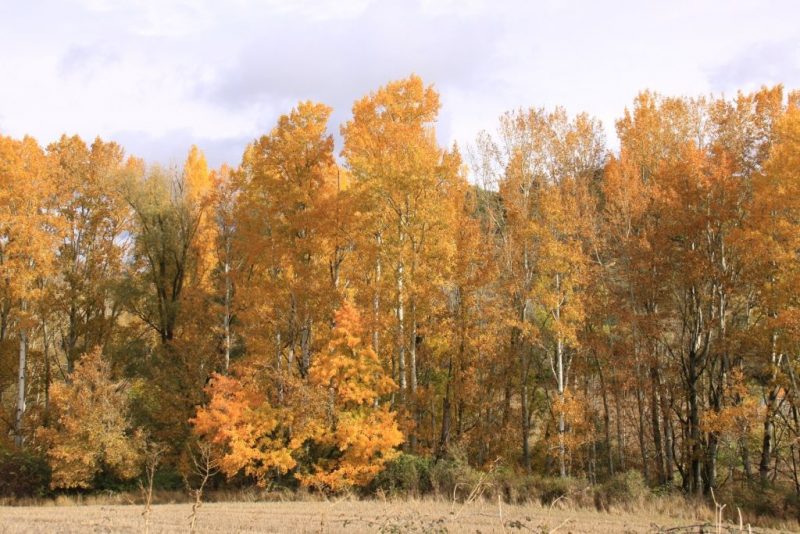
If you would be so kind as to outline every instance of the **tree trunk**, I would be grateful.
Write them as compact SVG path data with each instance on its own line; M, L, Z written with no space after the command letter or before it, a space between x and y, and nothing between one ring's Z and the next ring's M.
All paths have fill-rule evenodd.
M50 392L51 380L51 370L49 352L49 346L47 330L47 324L45 320L42 321L43 341L44 371L45 376L44 393L44 427L49 425Z
M642 473L645 481L649 481L649 476L648 453L646 444L645 425L645 411L643 395L643 381L641 375L640 365L638 365L636 370L638 385L636 389L636 397L638 413L638 428L640 452L642 460Z
M411 319L410 332L409 356L410 374L410 387L412 395L416 394L417 388L417 327L416 304L412 296L410 304Z
M523 463L526 473L530 474L531 470L530 439L530 418L527 379L522 383L521 394L521 438L522 443Z
M776 385L769 390L766 402L766 410L763 427L762 447L761 456L759 464L759 473L762 484L768 482L768 478L770 466L769 465L772 454L772 441L774 433L774 415L777 407L778 389Z
M442 419L440 436L436 454L436 459L442 458L446 452L449 440L452 419L451 412L452 379L453 367L453 362L451 356L448 361L448 371L444 397L442 403Z
M27 332L22 328L19 333L19 356L18 391L15 419L15 445L20 449L23 444L23 418L26 408L26 377L27 355Z
M397 328L398 345L397 347L398 361L399 385L402 398L405 398L405 392L407 388L406 376L405 347L405 330L404 321L405 317L404 300L404 293L405 289L404 284L404 263L399 261L397 269L397 319L398 323Z
M698 495L702 493L703 486L702 481L702 450L700 420L700 409L698 399L697 384L698 378L696 361L697 357L696 353L692 350L689 355L688 397L689 403L689 430L690 452L690 490Z
M375 285L373 297L373 320L372 343L372 347L375 353L380 355L379 347L380 315L380 288L382 276L381 256L381 247L382 243L381 232L376 234L377 251L376 254L375 277Z
M659 409L659 384L660 382L657 364L650 367L651 387L651 418L655 455L656 471L659 485L664 484L666 480L662 439L661 440Z
M278 398L280 403L283 404L284 394L283 363L283 358L281 336L280 330L276 327L275 338L276 362L275 362L277 371L278 387Z
M777 401L779 388L776 382L778 370L780 363L780 357L777 353L777 333L773 332L771 336L771 343L772 347L771 356L772 374L771 381L772 383L766 399L766 410L765 414L761 456L759 466L759 473L762 484L768 482L769 466L772 453L774 429L774 418L777 407Z
M229 260L230 248L230 243L226 241L225 249L226 251L226 258L224 264L225 287L224 308L224 332L225 354L224 369L227 374L230 365L231 349L231 309L232 285L230 275L230 264Z
M567 477L566 466L565 427L564 405L565 397L564 360L563 342L560 337L557 341L556 354L557 359L558 391L561 406L559 411L558 426L559 471L562 478Z
M621 471L625 471L626 467L626 459L625 444L622 420L622 412L620 400L621 391L618 386L615 390L615 414L616 424L617 442L619 465Z
M664 437L664 452L665 474L665 482L670 484L673 480L674 466L674 436L671 416L670 411L670 405L665 395L661 395L662 409L662 413Z
M602 399L604 412L603 413L603 420L605 436L608 470L608 476L614 476L614 464L613 451L610 436L610 413L608 401L608 394L602 369L599 360L595 353L595 360L597 365L600 382Z
M310 318L307 316L305 317L301 331L301 375L303 378L307 377L310 368L311 350L312 323Z

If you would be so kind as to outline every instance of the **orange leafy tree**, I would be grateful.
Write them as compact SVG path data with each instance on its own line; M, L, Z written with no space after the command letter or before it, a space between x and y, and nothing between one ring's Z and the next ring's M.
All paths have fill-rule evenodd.
M192 420L196 434L217 447L222 471L230 477L242 472L255 478L260 486L266 486L276 476L295 470L295 476L305 485L335 491L368 483L396 453L394 448L404 441L393 414L388 408L375 406L378 398L394 390L394 382L385 375L374 352L361 342L362 327L359 314L348 302L336 314L336 324L327 350L319 354L309 373L310 387L297 382L288 386L294 406L280 407L274 387L269 387L269 369L255 365L234 367L234 376L215 375L207 389L211 401Z
M126 382L112 380L110 364L104 360L100 350L96 348L79 360L72 375L72 383L62 383L54 385L51 396L53 425L38 430L38 436L44 443L48 460L52 470L51 488L91 488L96 476L105 470L122 479L132 479L140 473L140 452L144 440L141 431L134 429L128 416L130 404Z
M320 354L310 371L309 382L327 396L327 409L325 425L320 425L320 432L312 438L315 443L331 451L315 460L312 473L297 475L303 484L337 491L353 486L364 486L382 470L385 463L397 454L395 448L404 441L395 419L395 414L385 406L378 406L378 398L395 390L397 385L384 372L377 355L364 340L364 333L359 312L349 301L345 301L335 316L336 325L326 351Z
M290 438L289 433L293 420L291 411L276 408L265 398L263 370L240 365L233 368L235 376L214 375L206 390L210 397L208 404L198 410L196 417L191 420L197 435L214 446L220 457L220 469L230 478L241 471L255 478L259 486L266 486L276 474L284 474L298 465L291 453L299 444Z

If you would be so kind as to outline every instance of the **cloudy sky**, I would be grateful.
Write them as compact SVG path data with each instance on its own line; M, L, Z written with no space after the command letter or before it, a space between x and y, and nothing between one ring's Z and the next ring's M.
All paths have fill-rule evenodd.
M348 118L353 101L388 81L415 72L440 90L443 104L438 133L442 143L470 144L479 130L493 128L500 112L518 107L563 105L571 112L587 111L601 119L614 146L613 122L639 91L647 87L666 94L727 94L780 82L800 88L800 4L795 0L544 1L464 0L0 0L0 134L16 136L31 134L45 144L64 133L117 140L131 153L166 164L180 162L192 142L205 150L211 164L238 163L245 144L270 129L276 118L302 99L320 100L334 107L332 131Z

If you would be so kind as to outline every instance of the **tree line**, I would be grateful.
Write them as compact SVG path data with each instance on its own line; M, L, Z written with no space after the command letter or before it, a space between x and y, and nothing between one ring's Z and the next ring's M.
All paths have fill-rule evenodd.
M357 101L341 130L342 148L337 157L325 104L303 102L279 119L272 130L246 147L240 165L210 170L201 151L193 146L181 169L147 165L112 142L65 137L43 148L33 138L0 138L0 448L31 451L48 459L54 488L92 488L101 477L131 478L140 474L148 444L159 443L175 465L185 465L187 450L205 443L224 474L266 486L280 479L331 492L366 485L401 451L442 460L457 450L479 469L500 460L515 471L602 481L624 470L638 470L652 486L674 487L698 496L727 485L750 483L783 487L800 495L800 426L797 376L800 341L800 95L777 86L734 97L670 97L643 91L615 124L620 149L609 150L600 122L588 115L536 108L508 111L492 131L481 133L466 157L457 146L441 147L435 135L440 95L416 76L389 83Z

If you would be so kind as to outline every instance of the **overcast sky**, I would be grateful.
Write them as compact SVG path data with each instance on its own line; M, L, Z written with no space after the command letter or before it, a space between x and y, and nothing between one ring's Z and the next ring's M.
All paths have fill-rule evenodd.
M670 95L727 94L781 82L790 88L800 86L800 2L759 0L569 1L437 0L384 1L371 0L0 0L0 133L17 137L29 133L45 144L65 133L116 140L130 153L165 164L181 162L193 142L205 151L211 164L238 164L245 144L271 128L279 114L287 112L299 100L314 99L334 107L332 133L348 118L353 101L388 81L416 72L440 91L443 103L438 131L441 143L471 144L480 129L493 129L499 114L511 108L564 105L570 113L586 111L604 121L610 145L615 146L613 122L641 89L650 88Z

